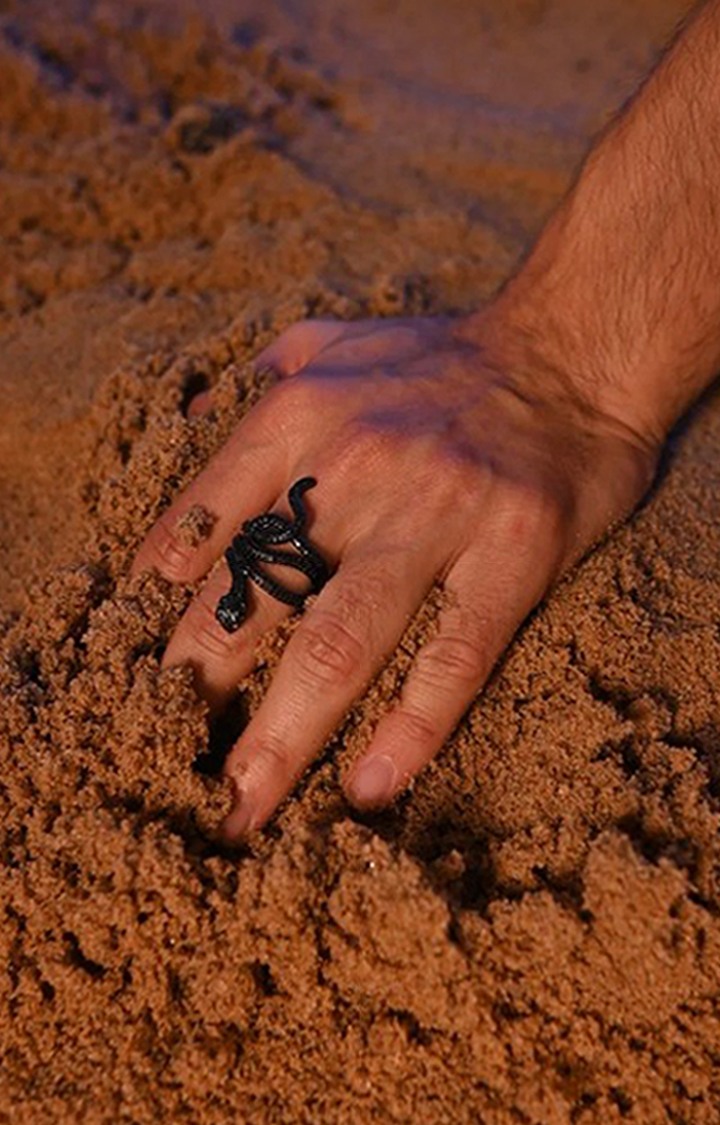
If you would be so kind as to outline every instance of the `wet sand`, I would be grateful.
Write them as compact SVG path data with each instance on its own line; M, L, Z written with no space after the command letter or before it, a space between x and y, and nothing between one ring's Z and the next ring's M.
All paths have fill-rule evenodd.
M631 91L684 9L678 2L619 4L429 2L192 4L0 0L0 718L1 898L0 1123L446 1122L497 1125L715 1124L720 1114L720 676L720 399L712 392L673 438L657 487L629 524L609 537L532 617L446 748L392 811L360 817L343 802L337 779L393 699L434 614L431 598L394 656L259 841L235 855L211 842L230 800L217 771L225 748L261 698L293 621L264 644L259 669L241 685L237 707L213 730L184 670L158 671L162 647L191 593L150 577L129 581L128 564L144 531L262 392L250 360L281 329L303 315L355 316L464 310L489 297L517 261L570 180L590 137ZM214 409L203 419L185 417L189 396L210 387Z

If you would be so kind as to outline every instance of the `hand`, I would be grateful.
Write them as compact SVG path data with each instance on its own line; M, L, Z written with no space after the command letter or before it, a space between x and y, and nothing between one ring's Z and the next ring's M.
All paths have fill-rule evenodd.
M232 840L263 826L390 653L436 577L449 595L434 637L421 649L396 707L381 720L370 746L342 783L350 800L359 807L377 807L391 801L437 752L479 690L519 625L552 584L614 521L629 513L653 476L656 451L618 418L599 414L567 376L532 363L509 362L500 331L481 316L470 319L404 319L349 323L307 321L290 328L257 361L275 370L279 380L240 423L226 445L150 531L139 552L134 571L153 566L173 581L195 581L211 569L245 519L278 505L285 511L287 488L300 477L313 475L319 483L305 498L310 517L307 535L336 570L290 639L267 695L225 763L237 789L237 803L224 828ZM214 618L218 599L230 588L230 573L223 559L185 613L168 645L164 664L191 663L200 689L214 707L220 707L251 668L256 640L290 611L253 586L249 617L236 633L226 634ZM199 504L217 516L210 538L192 550L185 544L176 527L189 508Z

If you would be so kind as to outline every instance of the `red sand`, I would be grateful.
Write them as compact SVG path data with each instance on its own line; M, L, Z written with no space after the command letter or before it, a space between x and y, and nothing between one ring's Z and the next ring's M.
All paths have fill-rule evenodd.
M342 802L337 775L392 698L434 614L431 598L387 667L253 850L225 854L211 840L230 798L216 774L223 749L260 698L292 622L267 641L258 671L243 684L237 710L212 737L185 671L158 672L158 654L190 592L125 574L142 532L260 394L247 361L284 326L302 315L463 309L494 291L564 188L589 136L639 77L681 10L676 3L603 3L578 13L570 3L383 3L247 4L231 35L226 3L184 25L178 4L62 1L52 14L33 0L0 0L0 379L5 400L0 440L0 772L2 929L0 1115L1 1123L336 1122L703 1125L720 1121L720 628L720 402L711 395L673 443L661 480L635 519L601 546L535 615L448 746L394 810L360 818ZM206 419L185 419L187 396L209 385L216 408Z

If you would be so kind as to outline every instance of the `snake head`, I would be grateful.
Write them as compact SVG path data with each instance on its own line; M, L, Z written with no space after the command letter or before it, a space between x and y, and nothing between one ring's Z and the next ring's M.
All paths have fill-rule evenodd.
M247 613L247 604L246 600L231 592L221 597L216 608L216 618L226 632L233 633L243 624Z

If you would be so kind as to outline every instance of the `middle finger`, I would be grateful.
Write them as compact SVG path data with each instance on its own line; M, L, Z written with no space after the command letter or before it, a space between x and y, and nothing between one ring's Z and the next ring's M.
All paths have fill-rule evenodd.
M225 835L233 840L262 825L268 819L310 761L319 752L340 720L396 645L441 565L448 546L426 537L409 547L384 542L371 549L359 542L347 554L336 576L327 584L291 638L258 711L227 759L225 772L236 782L236 805L225 826Z

